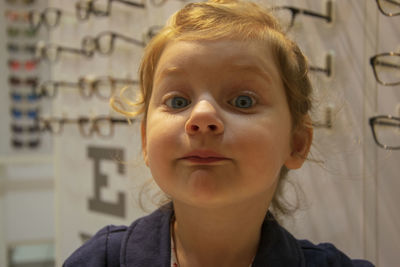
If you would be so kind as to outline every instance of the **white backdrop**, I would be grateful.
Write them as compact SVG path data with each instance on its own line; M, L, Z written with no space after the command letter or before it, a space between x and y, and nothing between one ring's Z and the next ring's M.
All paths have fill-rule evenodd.
M315 87L317 102L313 116L316 121L324 122L325 111L330 107L333 125L331 129L316 129L313 158L324 161L319 164L309 161L301 171L291 173L292 178L304 189L307 201L303 207L286 225L298 238L306 238L316 242L331 242L352 257L370 259L378 266L395 266L400 248L400 215L396 204L399 203L399 152L389 152L376 147L368 123L368 117L379 114L400 115L396 107L400 102L400 87L384 87L376 84L368 58L379 52L399 50L399 17L388 18L379 13L374 0L334 0L334 22L330 25L314 18L299 15L295 28L291 33L310 60L311 65L324 66L326 53L333 53L334 76L329 78L319 73L312 74ZM106 140L96 137L85 139L81 137L76 125L68 125L61 136L55 137L56 187L56 238L58 266L76 248L82 244L82 236L92 235L100 228L108 224L127 224L143 214L136 202L139 187L150 175L141 163L139 127L137 121L131 126L117 126L113 139ZM176 0L169 0L159 8L146 1L146 9L136 9L114 2L111 17L93 18L83 24L69 19L50 32L50 40L55 43L79 48L81 39L87 35L94 36L103 31L110 30L139 39L149 26L163 24L168 16L184 4ZM67 55L51 66L51 76L53 80L75 81L81 75L111 75L117 77L137 78L137 68L143 49L116 41L117 49L112 55L106 57L98 55L91 59ZM108 103L94 98L88 101L81 98L77 92L63 90L53 104L52 115L73 118L83 115L117 114L111 112ZM325 13L325 1L315 0L283 0L274 2L279 5L291 5ZM53 1L49 5L74 12L74 1ZM117 210L124 212L112 215L104 203L121 203ZM126 165L112 159L99 159L111 157L107 153L120 153ZM99 205L95 208L89 204L94 197ZM105 177L104 184L96 188L96 183L101 183L101 177ZM121 192L124 196L123 201L117 198Z

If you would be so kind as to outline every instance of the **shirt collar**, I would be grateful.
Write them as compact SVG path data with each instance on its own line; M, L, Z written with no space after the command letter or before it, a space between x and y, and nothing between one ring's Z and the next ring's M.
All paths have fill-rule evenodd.
M129 227L127 233L124 238L121 249L121 266L126 267L146 266L159 267L170 267L171 252L170 229L170 221L173 214L173 208L171 203L160 208L151 214L136 221ZM294 237L277 223L272 214L268 212L262 226L261 237L259 247L252 266L255 267L274 266L285 267L301 267L305 266L305 260L299 244Z

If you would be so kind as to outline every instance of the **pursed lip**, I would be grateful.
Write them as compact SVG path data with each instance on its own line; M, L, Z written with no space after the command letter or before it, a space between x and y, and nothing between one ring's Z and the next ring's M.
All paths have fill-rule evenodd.
M181 158L180 159L188 161L194 163L211 163L218 162L230 159L220 154L211 150L196 150L190 152L186 154Z

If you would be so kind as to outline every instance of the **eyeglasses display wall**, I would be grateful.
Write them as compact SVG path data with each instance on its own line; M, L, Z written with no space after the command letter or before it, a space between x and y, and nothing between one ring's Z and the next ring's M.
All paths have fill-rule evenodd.
M38 40L47 38L48 37L30 26L30 13L37 8L41 8L46 5L45 1L3 1L2 6L2 30L5 36L1 52L5 68L1 82L4 89L2 93L2 98L7 100L3 106L3 119L2 139L0 145L2 151L0 158L7 160L11 158L29 158L38 153L45 156L51 154L51 144L50 140L43 140L36 123L37 118L39 118L41 111L48 109L48 105L42 103L40 97L36 93L35 89L42 79L49 76L48 70L35 55L36 48L35 47ZM9 117L4 117L6 113Z
M184 3L177 1L170 1L167 9L155 7L150 3L134 1L51 1L46 9L39 10L35 17L35 26L49 33L50 39L38 41L35 48L35 54L41 63L51 68L52 77L37 84L36 92L44 102L51 103L52 111L41 115L38 119L38 127L43 138L53 138L57 170L55 175L61 190L57 192L58 214L56 227L69 235L56 236L56 257L61 261L79 244L95 233L92 228L112 222L116 224L127 224L131 219L145 213L138 206L134 191L137 195L142 185L150 176L148 172L141 164L139 118L128 119L110 109L109 97L118 94L125 88L124 95L134 97L138 86L137 70L145 45L165 21L170 14ZM71 216L80 219L70 223Z
M179 0L51 0L45 3L39 0L0 0L5 8L3 64L7 74L1 78L7 89L3 94L6 104L7 122L1 131L7 139L2 138L2 156L30 156L35 150L54 159L56 203L55 233L56 259L59 264L77 247L100 228L108 224L128 224L135 218L144 214L138 204L138 196L142 186L151 176L141 159L140 118L128 119L110 108L109 98L125 89L124 93L133 98L138 88L138 68L145 45L158 31L170 15L188 2ZM302 170L291 173L291 179L301 187L310 201L286 226L300 238L304 236L316 242L329 240L354 258L366 258L380 266L392 266L397 263L397 252L400 247L394 240L400 240L400 216L395 204L400 200L396 191L400 186L398 159L400 153L400 2L395 0L348 1L344 0L273 0L270 8L284 24L287 34L297 42L309 60L309 68L315 91L315 104L312 114L314 130L314 144L310 159ZM146 205L153 207L150 199Z

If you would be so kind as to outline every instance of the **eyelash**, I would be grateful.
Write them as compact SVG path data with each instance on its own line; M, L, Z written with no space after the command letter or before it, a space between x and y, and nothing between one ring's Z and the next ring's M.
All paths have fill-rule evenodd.
M191 101L182 96L177 95L173 95L173 96L167 98L164 102L164 103L168 108L176 110L185 108L187 106L191 103ZM180 108L178 107L179 108L175 108L172 106L173 104L172 100L173 101L177 99L184 99L182 100L186 101L185 106Z
M229 101L227 102L230 104L235 107L240 109L243 110L249 109L254 107L257 103L256 97L251 93L242 93L240 94L239 94ZM235 105L239 103L235 101L237 101L239 97L246 97L252 101L251 106L247 107L241 107Z
M257 103L257 98L254 93L249 92L245 92L243 93L237 94L237 95L229 100L228 103L229 104L235 108L237 108L241 110L247 110L253 108ZM188 98L187 98L183 96L174 94L167 97L163 102L164 105L173 110L180 110L185 108L192 103L191 102ZM235 100L236 100L240 97L247 97L252 101L251 106L247 107L240 107L236 106ZM182 99L187 102L181 107L173 107L174 102L171 102L178 99Z

